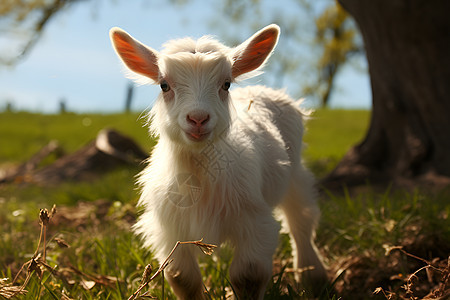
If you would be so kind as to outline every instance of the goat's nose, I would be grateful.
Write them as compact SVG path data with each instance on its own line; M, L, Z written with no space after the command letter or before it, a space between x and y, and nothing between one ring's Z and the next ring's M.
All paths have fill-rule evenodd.
M205 111L196 111L188 114L187 114L186 118L188 123L195 126L200 127L204 125L209 121L210 117L210 115Z

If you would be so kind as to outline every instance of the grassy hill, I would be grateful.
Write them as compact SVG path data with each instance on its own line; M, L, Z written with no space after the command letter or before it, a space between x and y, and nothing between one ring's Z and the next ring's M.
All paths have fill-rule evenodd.
M95 137L98 131L106 127L115 128L134 139L145 149L149 150L154 142L149 139L145 125L146 119L144 114L66 114L46 115L21 112L19 113L0 113L0 164L6 162L21 162L28 158L51 140L57 140L67 152L72 152L79 148ZM308 145L305 151L306 160L314 160L328 158L339 159L348 149L352 145L359 141L364 135L367 128L370 112L366 111L346 110L318 110L312 114L306 125L307 129L304 141Z
M144 267L150 263L156 271L158 264L130 231L138 213L135 208L138 195L134 185L134 178L140 167L118 169L97 180L86 182L69 182L55 186L44 186L16 183L0 185L0 278L9 278L9 281L0 281L0 294L25 263L30 261L34 253L42 253L45 243L48 268L38 277L39 269L28 263L15 285L24 284L28 267L30 276L23 299L127 299L139 286ZM365 299L371 297L386 298L381 294L373 296L374 289L381 286L385 292L402 296L413 295L421 297L436 287L441 274L436 270L430 282L425 271L420 271L409 295L401 286L407 283L408 276L423 266L424 262L410 257L393 246L402 246L403 250L433 262L437 269L445 271L446 259L450 251L450 206L447 192L432 194L418 190L414 192L387 190L381 194L372 190L369 184L363 192L341 195L323 193L320 200L322 217L317 236L317 243L329 268L335 291L326 289L320 299ZM79 114L43 115L22 113L0 113L0 168L23 162L51 140L57 140L67 153L73 152L94 138L99 130L108 127L114 128L132 137L148 152L154 143L143 126L144 121L139 114ZM304 154L306 162L319 177L332 168L350 147L364 136L369 120L369 111L317 110L308 122L305 141L308 145ZM308 299L308 292L297 286L289 269L291 262L288 235L282 234L279 248L274 259L274 276L269 285L266 299ZM227 270L232 255L224 248L217 259L203 258L201 268L211 299L224 299L224 295L231 293ZM46 240L39 245L40 227L38 222L39 208L51 208L54 203L57 207L56 213L50 220ZM159 276L150 285L150 294L159 298L174 298ZM63 240L70 246L65 248Z
M115 128L136 140L146 149L150 149L152 142L148 139L147 130L142 126L145 122L145 117L137 114L64 114L46 115L23 112L17 113L0 113L0 163L5 162L21 162L25 160L35 153L45 145L52 140L58 141L63 148L68 152L73 152L94 138L101 129L109 127Z

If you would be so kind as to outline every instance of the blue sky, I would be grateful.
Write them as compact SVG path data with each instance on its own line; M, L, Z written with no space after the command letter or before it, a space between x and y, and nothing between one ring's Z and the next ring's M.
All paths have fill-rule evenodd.
M57 113L61 99L65 99L68 110L79 112L115 112L123 110L126 90L129 81L124 77L121 64L111 47L108 34L110 28L114 26L121 27L141 41L158 50L166 40L188 36L196 38L206 34L212 34L219 38L224 32L224 26L211 26L212 20L221 25L221 16L215 10L215 1L190 0L188 5L170 5L165 0L149 1L119 1L104 0L82 2L59 14L47 27L44 35L29 55L21 62L13 67L0 66L0 110L10 101L15 109ZM370 108L371 99L369 79L367 74L348 66L343 69L338 79L335 92L330 102L331 107L358 108ZM151 106L160 88L156 86L140 86L136 89L132 110L141 111ZM230 26L226 36L235 36L242 41L253 33L252 29ZM295 98L299 97L296 81L284 80L283 87ZM274 74L267 72L256 79L252 79L252 83L269 83L277 81ZM285 5L294 5L292 1L286 0ZM270 10L270 6L262 9ZM283 27L280 42L283 36Z

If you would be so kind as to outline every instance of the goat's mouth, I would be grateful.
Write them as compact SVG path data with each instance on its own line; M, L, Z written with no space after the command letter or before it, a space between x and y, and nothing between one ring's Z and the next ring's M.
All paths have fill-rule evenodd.
M209 137L210 133L211 132L201 132L203 133L197 132L196 132L189 131L185 132L188 139L195 142L199 142L203 141Z

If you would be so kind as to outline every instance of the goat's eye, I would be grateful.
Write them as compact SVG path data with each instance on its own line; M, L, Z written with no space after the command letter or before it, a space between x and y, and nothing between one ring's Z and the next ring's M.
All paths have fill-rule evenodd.
M227 80L227 82L226 80L222 86L222 89L226 91L228 91L231 85L231 82Z
M161 89L163 92L167 92L170 91L170 87L168 83L165 80L161 82L160 85Z

